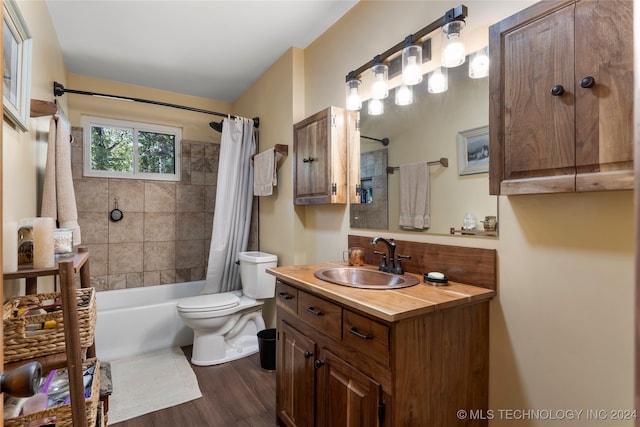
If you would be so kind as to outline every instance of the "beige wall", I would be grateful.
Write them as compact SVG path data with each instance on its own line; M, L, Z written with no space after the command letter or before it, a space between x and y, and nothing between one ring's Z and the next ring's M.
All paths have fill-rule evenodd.
M15 221L25 218L38 216L40 204L39 195L40 191L39 184L44 173L48 132L50 117L30 118L28 132L17 131L7 121L3 121L3 163L2 167L3 181L3 204L2 211L3 221ZM38 1L29 2L21 1L19 7L34 40L33 45L31 98L53 101L53 80L59 81L64 84L66 80L66 70L61 53L45 3ZM12 280L4 283L4 298L24 292L24 281ZM52 289L53 283L48 277L39 280L43 290ZM66 109L66 102L62 100L61 105Z

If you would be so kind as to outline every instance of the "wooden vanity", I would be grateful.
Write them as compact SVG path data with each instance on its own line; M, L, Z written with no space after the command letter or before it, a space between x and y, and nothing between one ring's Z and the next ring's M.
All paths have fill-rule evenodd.
M496 290L451 282L446 287L426 285L419 274L420 284L411 287L393 290L358 289L326 282L313 276L316 270L345 263L323 263L298 266L277 267L267 271L276 276L277 326L278 335L276 371L277 377L277 424L287 426L397 426L487 426L487 420L459 417L458 410L486 414L488 407L489 303Z

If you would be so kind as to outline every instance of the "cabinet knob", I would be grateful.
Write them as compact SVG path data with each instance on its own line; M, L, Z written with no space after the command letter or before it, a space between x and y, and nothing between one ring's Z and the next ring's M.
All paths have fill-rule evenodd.
M307 359L311 358L313 356L313 352L307 351L305 352L304 353L304 358Z
M325 362L322 360L315 360L314 364L316 369L317 367L318 369L322 367L323 365L324 367Z
M588 77L585 77L581 80L580 85L583 88L590 88L594 87L596 82L594 77L590 76L586 76Z
M304 163L314 162L316 160L315 158L310 156L311 157L305 158L303 160Z
M551 88L551 94L554 96L561 96L565 91L563 86L561 85L556 85Z

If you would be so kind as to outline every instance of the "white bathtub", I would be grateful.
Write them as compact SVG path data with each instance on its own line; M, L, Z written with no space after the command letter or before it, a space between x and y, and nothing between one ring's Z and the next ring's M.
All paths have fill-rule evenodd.
M176 299L199 295L205 281L194 281L181 283L97 292L96 297L97 318L95 336L97 358L107 361L179 346L189 345L193 343L193 330L184 324L177 312Z

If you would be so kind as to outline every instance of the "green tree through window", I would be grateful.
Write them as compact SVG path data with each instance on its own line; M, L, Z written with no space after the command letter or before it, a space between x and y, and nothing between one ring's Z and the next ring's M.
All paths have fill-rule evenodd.
M169 173L173 174L175 170L175 136L172 135L148 132L140 132L138 135L139 157L139 167L141 172L156 173Z
M104 171L133 172L133 129L123 129L95 126L91 126L91 169Z

